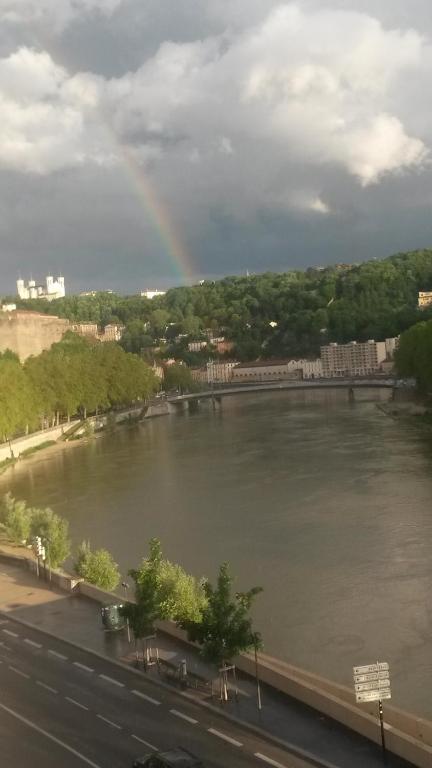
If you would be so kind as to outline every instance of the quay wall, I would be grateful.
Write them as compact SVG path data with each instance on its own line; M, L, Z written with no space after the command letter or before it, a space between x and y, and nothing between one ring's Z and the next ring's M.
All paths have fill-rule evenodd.
M47 441L56 441L67 431L79 423L79 419L70 422L44 430L33 433L13 440L9 443L0 444L0 462L12 457L12 452L14 458L18 458L24 451L38 446Z

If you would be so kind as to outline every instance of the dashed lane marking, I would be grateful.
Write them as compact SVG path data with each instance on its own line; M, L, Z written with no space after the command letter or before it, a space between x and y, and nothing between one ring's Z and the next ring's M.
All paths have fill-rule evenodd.
M159 751L157 747L153 745L149 742L134 734L132 734L131 737L132 738L148 747L150 749L155 752Z
M6 634L13 637L17 638L19 637L18 633L15 633L14 631L3 628L2 631Z
M45 689L49 691L54 694L58 694L58 691L54 688L48 685L42 681L37 680L36 683L36 684Z
M27 638L25 638L24 641L27 644L33 647L38 648L42 648L42 644Z
M2 709L26 725L47 738L80 759L80 760L93 768L101 768L100 766L81 753L47 731L43 729L30 720L29 720L10 708L1 703L0 704L0 708Z
M99 677L104 680L120 687L124 687L124 683L121 682L115 679L103 674L99 674Z
M131 692L135 695L152 704L158 706L162 703L161 702L137 690L133 689Z
M9 669L19 675L27 679L31 678L30 677L28 674L20 670L13 666L9 665Z
M197 720L175 709L170 709L170 713L184 720L189 723L193 724L197 724L198 722Z
M65 700L66 700L70 703L84 710L88 711L89 708L81 703L67 696L65 696Z
M254 753L254 756L272 766L275 768L287 768L284 765L261 753Z
M61 660L65 661L69 658L67 656L54 650L48 649L48 652L52 655Z
M89 667L89 666L83 664L75 661L74 663L73 661L74 666L75 666L85 671L92 673L94 672L94 669Z
M0 641L0 645L4 650L9 651L12 649L4 643L5 642Z
M97 714L97 717L112 727L116 729L121 730L122 728L121 726L117 724L100 714Z
M208 732L224 740L233 745L239 747L243 747L242 743L231 737L225 734L224 733L212 728L208 728Z

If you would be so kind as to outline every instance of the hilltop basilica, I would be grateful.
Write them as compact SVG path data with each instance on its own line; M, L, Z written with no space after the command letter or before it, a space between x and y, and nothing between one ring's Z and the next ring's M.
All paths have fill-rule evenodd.
M17 293L22 300L42 298L51 301L65 296L65 284L63 276L58 276L55 281L52 275L46 276L46 284L45 285L36 284L35 280L31 279L26 283L21 278L17 280Z

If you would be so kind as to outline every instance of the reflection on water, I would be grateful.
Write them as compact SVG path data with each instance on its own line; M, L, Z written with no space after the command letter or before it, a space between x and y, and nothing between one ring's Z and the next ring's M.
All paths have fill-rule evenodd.
M249 394L225 399L221 410L215 412L206 404L197 413L155 419L78 446L24 462L2 479L1 487L37 505L49 505L69 519L74 540L90 539L94 546L107 546L125 571L144 555L149 537L160 536L167 555L198 575L214 576L218 563L228 559L242 589L258 583L266 590L257 600L256 623L263 631L267 652L350 685L352 665L381 659L390 661L395 705L432 716L429 692L432 681L432 629L430 599L432 588L432 441L416 430L386 417L376 406L377 399L388 393L362 392L351 405L344 392Z

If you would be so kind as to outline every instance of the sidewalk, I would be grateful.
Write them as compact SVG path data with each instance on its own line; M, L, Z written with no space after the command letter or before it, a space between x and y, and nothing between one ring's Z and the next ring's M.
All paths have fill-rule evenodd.
M188 694L196 697L198 703L204 701L225 713L266 731L273 736L295 745L340 768L382 768L381 748L314 710L290 698L261 686L262 710L258 712L256 683L253 679L238 679L238 700L233 696L229 702L222 704L218 698L218 675L212 667L204 662L194 650L158 632L157 645L160 658L174 669L185 658L189 674L202 681L196 690L188 687ZM12 617L21 619L66 640L127 664L135 665L134 643L128 643L126 630L115 632L105 632L102 627L99 605L83 596L74 596L48 589L46 584L22 568L0 562L0 610L9 612ZM155 664L142 674L157 682L171 682L174 687L180 686L174 676L161 676ZM410 764L389 754L388 768L408 768ZM204 686L204 680L215 680L215 698L211 697L210 686Z

